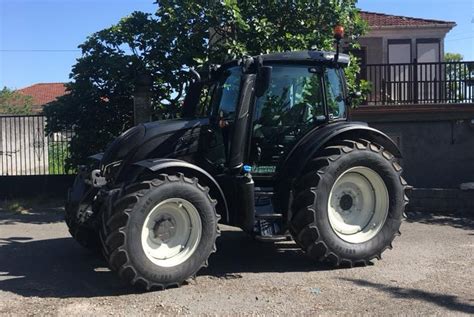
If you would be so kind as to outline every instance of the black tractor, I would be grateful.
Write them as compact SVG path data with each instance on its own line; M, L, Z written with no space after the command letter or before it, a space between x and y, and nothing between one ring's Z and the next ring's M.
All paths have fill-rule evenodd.
M93 156L96 165L82 166L69 195L66 211L66 220L72 235L82 246L101 249L111 268L130 284L149 290L179 285L207 265L209 256L216 251L215 241L219 234L218 222L239 228L261 241L278 241L292 238L310 258L337 266L365 265L382 254L392 243L399 230L407 201L405 191L408 187L401 175L402 169L398 162L401 154L395 143L386 135L364 124L348 121L348 108L351 103L343 70L350 60L347 55L332 52L300 51L264 55L239 59L214 68L202 77L194 71L195 79L189 86L183 105L181 118L141 124L126 131L109 145L104 153Z

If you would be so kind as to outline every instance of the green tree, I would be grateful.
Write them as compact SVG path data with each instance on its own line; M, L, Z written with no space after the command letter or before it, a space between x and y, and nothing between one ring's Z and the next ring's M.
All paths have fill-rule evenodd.
M31 114L32 100L32 96L27 96L19 92L10 89L5 86L0 92L0 114L11 114L18 115Z
M221 1L157 0L157 12L153 15L140 12L135 12L119 21L116 25L93 34L80 46L82 53L71 73L72 82L68 84L69 93L43 110L48 118L48 131L56 131L72 125L75 133L71 143L71 156L68 163L74 165L82 162L85 157L100 150L115 136L132 125L133 95L136 75L145 73L153 79L153 105L155 109L155 119L176 116L189 78L185 70L191 67L205 69L212 64L219 64L229 59L247 55L254 55L275 51L297 50L314 48L328 50L333 49L332 28L339 23L345 26L347 37L354 39L363 33L366 27L355 7L356 0L288 0L248 1L226 0ZM354 77L349 86L354 89L358 89Z
M447 52L449 53L445 53L445 57L444 57L446 62L459 62L463 60L464 59L463 55L462 55L458 53L451 53Z
M470 96L468 87L465 85L470 85L470 81L474 78L474 65L471 63L461 63L464 59L463 55L456 53L446 53L444 57L445 57L445 62L449 62L445 67L444 71L446 90L446 94L445 98L450 102L456 103L461 102L471 101L472 96Z

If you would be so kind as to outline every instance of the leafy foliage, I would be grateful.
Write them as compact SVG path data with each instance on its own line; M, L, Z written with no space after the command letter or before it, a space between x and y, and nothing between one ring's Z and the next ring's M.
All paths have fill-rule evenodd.
M472 96L470 95L468 87L474 80L474 64L470 63L465 64L459 62L462 62L464 58L460 53L445 53L445 61L450 63L446 65L444 72L446 89L446 97L449 102L468 102L472 100Z
M60 175L72 173L72 171L66 168L65 163L68 156L68 147L62 142L50 142L48 146L48 171L49 175Z
M462 55L458 53L448 53L450 52L446 53L445 54L444 58L446 62L459 62L463 60L464 59L463 55Z
M190 75L182 71L191 67L205 69L212 64L219 64L227 60L245 55L254 55L276 51L300 50L314 48L328 50L333 49L332 30L337 23L343 24L350 39L354 39L364 32L365 27L355 7L356 0L288 0L248 1L226 0L219 1L157 0L157 12L153 15L140 12L135 12L119 21L116 25L93 34L80 46L82 53L71 73L72 82L68 86L69 93L55 103L45 108L49 131L57 131L67 126L73 126L75 133L71 143L70 165L78 164L87 156L101 150L112 138L132 125L133 96L136 78L143 73L153 79L152 93L156 119L176 117ZM350 87L357 88L354 77Z
M371 85L368 81L364 80L357 80L357 74L359 74L361 70L359 61L354 55L350 54L351 62L347 68L346 66L345 73L346 79L349 92L352 95L351 100L351 107L354 108L358 107L366 98L372 89ZM359 97L354 94L355 92L360 92Z
M23 94L5 87L0 91L0 114L9 114L20 115L31 114L31 109L33 101L31 96L27 96Z

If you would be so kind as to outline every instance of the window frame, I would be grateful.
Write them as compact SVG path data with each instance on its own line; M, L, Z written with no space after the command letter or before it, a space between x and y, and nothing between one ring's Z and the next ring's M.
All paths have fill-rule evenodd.
M349 107L347 103L348 89L347 83L345 79L344 67L335 63L317 63L293 62L289 61L281 62L276 62L274 61L270 63L265 63L265 66L275 67L279 66L294 67L306 67L308 71L312 68L314 69L313 73L317 73L319 75L320 79L323 109L325 120L320 122L320 124L316 124L304 135L306 135L319 128L322 126L335 122L347 121L349 117ZM343 117L331 120L329 119L328 96L326 89L326 81L324 73L328 68L333 69L336 71L341 80L341 84L345 109ZM257 112L257 104L258 96L253 97L252 105L253 109L249 113L249 124L250 134L249 132L246 147L246 154L245 156L249 162L255 158L252 155L252 140L254 137L254 128ZM265 173L254 174L254 179L260 181L271 180L278 171L278 166L276 166L276 171ZM290 155L294 147L298 145L305 136L295 143L286 156Z
M220 98L219 103L217 103L216 98L216 94L218 90L226 81L222 82L222 77L225 71L229 71L232 69L240 69L240 76L239 91L235 105L235 110L231 117L235 118L239 105L241 89L243 72L240 66L232 66L222 70L216 78L216 79L213 83L213 90L210 102L211 104L210 108L209 117L214 119L219 118L220 114L219 114L221 99L222 101L222 92Z
M413 62L413 44L411 39L390 39L388 40L387 41L387 64L390 64L390 46L393 45L404 45L408 44L410 48L409 47L410 58L410 62ZM393 64L398 64L396 63L395 63Z
M347 83L344 79L344 69L338 65L332 67L323 66L322 71L323 75L321 76L323 84L324 101L325 105L326 118L326 122L333 122L346 121L348 117L348 111L349 111L347 103ZM329 94L326 88L326 78L325 74L328 69L334 69L340 80L341 81L342 95L344 106L344 116L334 119L330 119L329 98Z
M313 65L305 63L294 63L288 62L282 63L274 62L272 63L265 64L265 66L276 67L297 67L306 68L310 74L317 74L319 77L320 84L322 88L321 95L322 100L323 114L328 122L329 116L327 104L327 97L326 93L324 75L323 77L325 66L323 65ZM253 109L251 112L251 119L250 121L252 125L255 122L257 110L257 101L259 97L255 96L253 102ZM318 67L317 71L310 71L310 69L314 69Z
M288 155L294 147L307 134L319 127L329 122L329 116L327 102L327 98L324 75L326 65L295 62L274 62L270 63L266 63L265 66L276 67L297 67L306 68L309 74L315 75L319 77L319 84L321 88L321 98L322 110L324 118L324 121L318 121L321 123L314 122L312 127L295 143L286 155ZM254 159L250 155L252 151L252 140L254 137L254 128L257 116L257 105L258 97L254 95L252 103L253 107L249 114L249 126L250 132L248 135L246 150L248 160ZM254 177L259 180L270 179L275 175L275 171L267 173L255 173ZM278 168L277 164L274 168Z
M275 67L281 66L279 67L306 67L308 71L312 68L318 70L311 73L319 73L322 87L323 109L326 123L333 122L346 121L349 116L349 108L347 103L348 89L347 83L345 79L344 67L338 64L332 64L328 65L327 63L319 64L288 62L273 62L264 65L266 66ZM327 69L334 69L341 80L341 84L343 100L345 109L344 116L331 120L329 117L329 95L326 88L326 79L324 75ZM255 97L253 103L253 110L251 114L251 123L255 122L255 117L257 109L257 97Z

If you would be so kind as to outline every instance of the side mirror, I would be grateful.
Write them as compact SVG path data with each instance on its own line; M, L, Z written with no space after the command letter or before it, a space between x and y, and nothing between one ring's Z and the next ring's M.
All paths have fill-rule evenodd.
M270 85L271 78L272 72L272 67L270 66L262 66L258 68L257 77L256 82L257 80L256 87L256 96L259 97L263 96L264 94L268 89Z
M362 92L358 91L354 91L356 92L351 92L347 97L347 98L346 102L348 106L352 106L354 100L358 99L362 97Z

